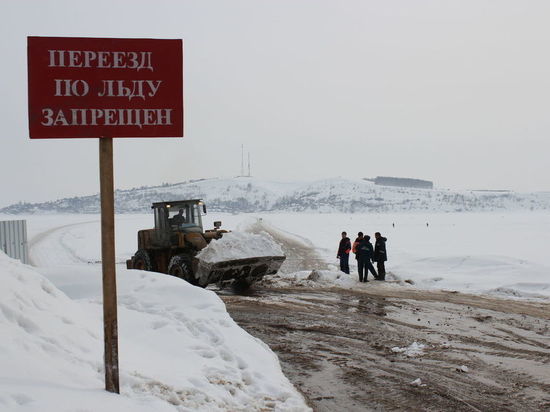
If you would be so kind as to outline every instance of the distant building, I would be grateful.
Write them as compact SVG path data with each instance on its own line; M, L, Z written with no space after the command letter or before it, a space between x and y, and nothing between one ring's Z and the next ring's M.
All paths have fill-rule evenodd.
M379 176L374 179L364 179L373 182L377 185L390 186L412 188L433 189L433 182L425 180L408 178L392 177L387 177Z

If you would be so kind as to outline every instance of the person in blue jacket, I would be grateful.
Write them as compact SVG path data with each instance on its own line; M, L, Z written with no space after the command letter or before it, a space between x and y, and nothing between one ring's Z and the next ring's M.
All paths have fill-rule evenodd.
M356 247L356 257L358 264L359 282L368 282L368 271L370 271L376 280L378 276L371 262L373 255L374 250L372 244L368 235L364 236L362 232L359 232L358 235Z

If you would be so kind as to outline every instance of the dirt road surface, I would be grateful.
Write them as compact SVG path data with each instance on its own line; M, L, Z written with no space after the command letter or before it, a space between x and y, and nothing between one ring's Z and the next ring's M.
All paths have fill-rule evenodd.
M231 315L243 328L269 345L279 357L285 374L303 394L315 411L415 410L438 411L550 411L550 304L506 300L448 292L424 291L388 283L372 282L360 290L294 287L278 287L259 285L248 295L221 294ZM292 259L287 270L320 269L320 260L304 242L292 242L276 233L272 233Z

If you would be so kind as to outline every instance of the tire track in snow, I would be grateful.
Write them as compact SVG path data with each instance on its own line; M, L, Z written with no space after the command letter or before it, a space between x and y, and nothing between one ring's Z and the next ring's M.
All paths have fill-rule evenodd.
M52 228L36 235L29 241L29 260L31 265L37 267L41 266L46 267L50 266L89 263L89 261L80 257L73 251L63 244L62 237L72 228L77 226L100 222L97 219L88 221L69 224Z

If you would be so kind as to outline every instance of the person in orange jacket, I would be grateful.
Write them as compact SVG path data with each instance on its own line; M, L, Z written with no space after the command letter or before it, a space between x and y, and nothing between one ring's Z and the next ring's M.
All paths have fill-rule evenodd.
M350 240L347 236L346 231L341 233L342 238L340 241L338 250L337 257L340 261L340 270L345 273L349 275L349 254L351 250L351 244Z

